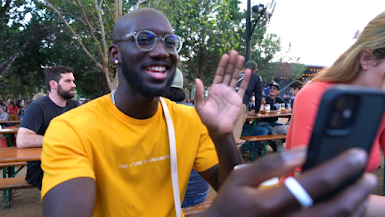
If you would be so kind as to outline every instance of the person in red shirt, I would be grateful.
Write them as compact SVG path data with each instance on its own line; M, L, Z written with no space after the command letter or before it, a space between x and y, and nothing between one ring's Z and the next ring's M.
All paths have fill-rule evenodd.
M19 110L17 106L16 106L14 101L12 101L14 100L10 101L10 105L7 108L7 110L10 116L9 119L9 121L17 121L18 119L18 114Z
M293 112L287 136L286 145L287 150L308 144L311 136L314 123L322 96L326 90L336 84L342 84L381 89L385 89L385 11L371 20L355 43L349 48L335 61L333 65L322 70L312 81L299 91L295 99ZM379 146L385 151L385 118L384 116L379 127L366 165L365 172L374 172L379 166L381 162L381 155ZM385 203L385 197L374 195L369 196L369 216L383 216L383 212ZM287 176L297 175L302 169L297 167L295 171ZM283 177L281 181L287 177Z

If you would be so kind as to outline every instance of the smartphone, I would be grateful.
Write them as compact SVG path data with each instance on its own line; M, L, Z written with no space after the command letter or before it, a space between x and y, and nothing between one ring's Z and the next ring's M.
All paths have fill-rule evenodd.
M385 95L382 90L344 85L337 85L327 90L322 97L309 144L307 159L302 169L303 172L312 168L336 156L346 150L355 147L364 149L369 154L377 131L384 113L385 105ZM345 186L350 184L360 177L364 171L363 170L353 176L340 186L339 190Z

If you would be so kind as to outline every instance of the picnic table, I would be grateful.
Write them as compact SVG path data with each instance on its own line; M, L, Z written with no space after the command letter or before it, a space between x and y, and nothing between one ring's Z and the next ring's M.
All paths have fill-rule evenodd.
M3 191L3 209L7 209L8 205L12 200L12 190L17 189L35 187L25 181L25 177L19 177L15 178L15 175L25 166L27 161L36 161L41 159L42 148L30 148L20 149L16 147L7 147L5 148L0 148L0 168L3 167L3 179L0 179L0 187ZM16 172L14 168L16 166L21 166Z
M7 146L8 147L10 147L15 146L14 142L15 138L15 134L18 133L18 128L5 128L0 130L0 134L1 134L5 135Z
M18 120L19 121L0 121L0 124L19 124L22 122Z

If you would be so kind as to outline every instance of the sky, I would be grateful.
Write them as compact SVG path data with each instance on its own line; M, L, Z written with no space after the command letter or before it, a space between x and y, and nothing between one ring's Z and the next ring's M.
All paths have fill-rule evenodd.
M283 48L287 48L290 42L292 47L291 52L292 54L301 58L299 62L308 65L329 66L350 46L356 41L353 37L357 30L362 31L369 21L385 10L385 0L293 0L275 0L276 6L270 22L268 25L268 33L273 33L280 36ZM254 5L271 3L271 0L251 0L251 7ZM247 0L240 0L242 4L240 9L246 9Z

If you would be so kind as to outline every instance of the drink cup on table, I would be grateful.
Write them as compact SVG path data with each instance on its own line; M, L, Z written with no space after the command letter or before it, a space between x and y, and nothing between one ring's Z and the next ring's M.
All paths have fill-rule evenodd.
M270 106L271 105L267 104L266 103L265 108L266 115L269 115L270 111Z
M274 105L275 109L276 107L276 113L278 116L281 112L280 105L281 104L277 103L275 104Z
M264 111L265 109L264 105L260 105L259 114L262 114L266 111Z
M285 109L285 103L281 103L280 105L281 113L283 113Z

